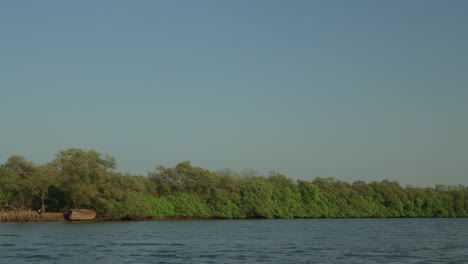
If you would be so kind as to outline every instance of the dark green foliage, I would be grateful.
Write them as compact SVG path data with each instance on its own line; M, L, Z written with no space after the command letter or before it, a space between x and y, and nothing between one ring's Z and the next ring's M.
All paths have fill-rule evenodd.
M287 178L283 175L277 174L269 177L269 181L273 188L272 199L273 204L272 209L272 213L273 217L278 218L288 218L301 217L305 216L303 209L302 198L301 193L298 186L295 182Z
M21 179L19 175L12 169L5 166L0 166L0 198L1 206L5 209L9 209L10 206L14 208L19 208L25 205L20 204L20 198L22 190Z
M112 207L112 218L117 219L138 217L161 216L171 216L176 215L173 205L165 198L158 198L147 194L139 193L130 193L124 200L120 201L114 203Z
M207 205L200 200L197 195L193 194L183 193L179 193L172 195L168 196L167 199L174 209L174 212L172 216L209 216L210 214L209 210Z
M59 152L50 164L37 165L20 156L12 156L0 168L0 196L1 210L36 210L42 207L49 211L62 211L74 207L95 209L100 217L112 219L138 219L148 217L206 217L229 218L278 218L363 217L468 217L468 189L463 186L448 186L438 185L434 188L401 187L397 182L387 180L368 183L358 181L351 184L331 178L317 178L313 181L299 180L295 182L283 175L272 172L267 176L257 176L253 173L240 175L229 170L214 172L201 168L192 166L189 161L181 162L172 168L160 167L146 177L118 173L113 171L116 165L115 158L92 151L86 151L79 149L70 149Z
M46 207L47 211L56 212L64 211L67 210L70 203L70 200L69 193L62 188L52 185L48 187L48 195L46 201Z
M240 183L240 196L241 198L239 206L243 217L264 218L273 218L273 200L272 202L273 186L269 182L267 178L263 177L253 177L251 178L242 179Z

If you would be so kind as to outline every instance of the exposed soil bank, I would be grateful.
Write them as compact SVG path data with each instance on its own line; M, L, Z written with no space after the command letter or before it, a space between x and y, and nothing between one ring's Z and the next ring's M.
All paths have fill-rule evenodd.
M43 212L40 216L40 221L66 221L66 219L64 213L56 212Z

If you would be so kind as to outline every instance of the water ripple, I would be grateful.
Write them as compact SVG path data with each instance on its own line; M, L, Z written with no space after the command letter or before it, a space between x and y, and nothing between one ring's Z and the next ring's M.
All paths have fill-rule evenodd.
M369 219L311 220L220 221L167 221L123 223L92 223L85 225L69 225L57 223L48 223L21 225L0 225L0 254L5 263L17 264L22 263L76 263L80 262L97 263L236 263L244 264L251 263L434 263L466 263L468 258L468 247L465 239L468 235L468 219Z

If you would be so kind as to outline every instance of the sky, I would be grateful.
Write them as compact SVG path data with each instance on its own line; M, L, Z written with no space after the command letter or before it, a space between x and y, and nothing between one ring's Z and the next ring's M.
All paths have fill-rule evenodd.
M59 150L78 148L108 153L118 159L118 171L145 175L159 165L170 167L189 159L193 165L212 170L228 168L238 171L251 168L261 174L276 171L294 179L312 180L318 177L331 177L348 182L394 180L403 185L427 186L468 184L468 1L278 1L268 0L202 1L7 1L0 3L0 163L4 163L11 155L21 155L39 164L51 161Z

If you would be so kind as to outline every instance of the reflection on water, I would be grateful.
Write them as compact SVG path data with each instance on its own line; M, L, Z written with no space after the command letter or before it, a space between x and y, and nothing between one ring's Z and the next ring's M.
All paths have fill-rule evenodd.
M0 255L3 263L79 263L83 262L96 263L468 263L468 219L312 219L310 220L297 220L175 221L86 223L17 223L0 224Z

